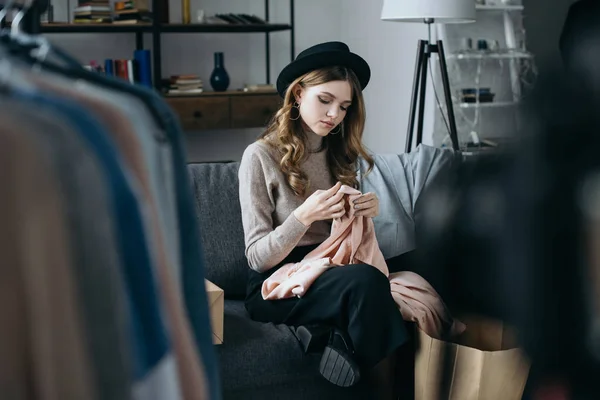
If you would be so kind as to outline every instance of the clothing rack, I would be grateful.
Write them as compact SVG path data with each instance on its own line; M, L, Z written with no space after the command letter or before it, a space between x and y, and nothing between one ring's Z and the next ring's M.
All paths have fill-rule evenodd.
M3 29L0 36L0 60L4 78L0 90L0 146L11 157L1 157L3 172L0 183L7 194L0 197L0 253L8 262L0 263L0 280L5 284L10 301L0 301L0 325L12 328L0 330L0 394L28 394L34 386L37 398L129 400L133 399L222 399L219 372L212 336L199 227L185 159L184 136L169 107L157 92L84 69L72 55L40 39L41 15L48 6L48 0L0 0L6 11L21 10L15 36ZM31 53L35 49L56 59L53 63ZM77 173L72 173L71 163L78 166ZM30 216L24 225L21 216ZM24 359L31 368L22 368Z

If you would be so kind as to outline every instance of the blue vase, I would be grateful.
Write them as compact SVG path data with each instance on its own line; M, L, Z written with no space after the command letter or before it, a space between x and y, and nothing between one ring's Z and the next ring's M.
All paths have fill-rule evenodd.
M222 52L214 52L214 62L215 66L210 78L210 82L212 87L214 91L224 91L228 88L230 83L229 76L227 72L224 67L223 54Z

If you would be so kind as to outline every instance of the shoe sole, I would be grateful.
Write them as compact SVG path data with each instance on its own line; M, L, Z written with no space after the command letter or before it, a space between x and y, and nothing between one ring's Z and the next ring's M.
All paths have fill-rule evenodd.
M296 335L301 345L303 350L306 354L310 353L321 352L327 345L329 335L329 331L325 335L325 331L312 332L304 326L301 326L296 329Z
M324 378L335 385L342 387L350 387L357 383L360 378L359 368L354 361L347 356L331 346L327 346L324 351L323 355L320 362L319 371Z

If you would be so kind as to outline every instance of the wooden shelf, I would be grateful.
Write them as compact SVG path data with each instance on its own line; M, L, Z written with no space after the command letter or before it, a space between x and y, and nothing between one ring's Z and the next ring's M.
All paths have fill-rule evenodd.
M233 34L262 33L266 34L264 57L266 82L270 82L272 74L270 70L271 62L271 43L269 39L269 33L287 31L290 35L290 60L295 59L295 51L294 0L289 0L290 17L288 23L263 23L245 24L213 23L217 20L208 19L203 23L168 23L166 19L159 18L166 3L155 0L150 0L156 13L155 21L131 24L109 23L72 23L58 22L42 23L36 31L46 34L125 34L129 33L135 35L135 49L151 49L152 77L152 85L156 90L160 90L163 79L162 59L163 55L162 35L172 33L210 33L217 34L228 33ZM265 5L265 12L260 21L269 21L270 17L269 8L269 0L262 0ZM224 96L220 93L202 93L200 97L212 96L216 99ZM194 95L180 95L164 96L174 98L194 97ZM272 93L246 93L255 96L260 94L268 96ZM243 95L242 93L231 93L227 95L233 97Z
M452 53L446 58L451 59L517 59L530 59L534 57L531 53L524 51L502 51L498 52L488 51L469 51L465 52L460 52Z
M187 33L247 33L260 32L264 33L269 32L290 30L292 25L286 24L241 24L237 25L233 24L164 24L160 26L160 32Z
M524 10L524 6L522 5L476 5L476 10L487 11L522 11Z
M490 102L468 103L464 102L456 103L461 108L466 109L489 108L515 107L519 105L519 102L511 102L505 101L507 102Z
M58 23L41 24L41 29L42 33L124 33L147 32L152 32L152 24L148 23L136 24L114 24L110 23L96 24L80 24Z
M252 91L246 92L242 90L232 90L228 91L224 91L220 92L212 91L206 91L202 93L196 94L188 94L190 95L182 94L171 94L165 93L162 95L166 98L185 98L204 97L227 96L241 96L239 97L248 96L278 96L278 93L275 91Z
M286 24L248 24L244 25L224 24L162 24L158 26L158 30L163 33L263 33L290 30L292 25ZM80 24L58 23L42 24L41 29L43 33L123 33L152 32L154 26L150 23L126 24L114 24L110 23L98 24Z

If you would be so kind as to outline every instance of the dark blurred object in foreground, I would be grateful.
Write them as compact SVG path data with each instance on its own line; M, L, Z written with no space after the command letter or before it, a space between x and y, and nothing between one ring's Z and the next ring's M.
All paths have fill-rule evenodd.
M565 67L572 75L586 84L598 88L600 84L600 74L597 69L600 62L600 1L596 0L578 0L571 5L563 26L560 38L559 45L561 56Z
M599 356L594 350L600 338L593 328L599 311L591 306L599 303L600 293L593 291L590 252L590 236L587 232L589 208L595 209L597 217L600 203L590 204L593 177L600 172L600 111L598 99L585 87L557 72L540 81L525 105L518 149L510 154L483 156L474 161L462 165L455 181L451 182L428 199L426 223L420 230L419 254L424 268L429 270L428 276L435 276L434 284L452 309L501 319L518 328L522 345L532 360L532 384L558 378L567 383L574 399L600 399Z

